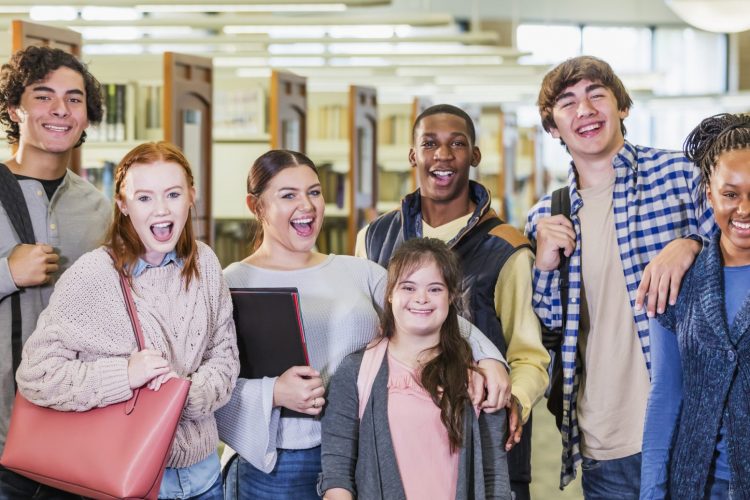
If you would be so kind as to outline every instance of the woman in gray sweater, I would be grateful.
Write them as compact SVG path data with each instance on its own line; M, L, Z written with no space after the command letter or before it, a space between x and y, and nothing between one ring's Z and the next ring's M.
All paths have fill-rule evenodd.
M385 270L372 262L350 256L328 255L315 252L314 245L323 223L325 205L319 179L313 162L303 154L284 150L272 150L258 158L252 166L248 177L247 202L249 208L261 223L262 231L261 239L249 257L226 268L225 275L230 287L294 287L298 288L310 365L293 367L278 377L258 379L239 379L231 400L217 415L221 439L240 454L228 470L225 491L228 498L264 498L301 500L318 497L316 487L320 466L320 419L281 416L281 407L314 416L320 415L325 402L325 386L345 356L365 346L377 333L385 288ZM489 368L487 383L494 398L504 399L504 392L510 390L505 366L496 361L504 358L478 330L470 339L475 357Z

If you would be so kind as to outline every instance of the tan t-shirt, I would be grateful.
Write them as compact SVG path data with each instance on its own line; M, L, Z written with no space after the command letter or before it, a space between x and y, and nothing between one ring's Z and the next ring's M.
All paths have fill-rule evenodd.
M584 204L579 213L582 237L581 248L582 275L584 306L581 310L579 353L583 360L583 375L577 402L578 422L581 433L581 448L583 456L599 460L608 460L626 457L641 451L643 427L650 382L629 299L617 242L613 206L614 172L612 178L600 185L578 190Z

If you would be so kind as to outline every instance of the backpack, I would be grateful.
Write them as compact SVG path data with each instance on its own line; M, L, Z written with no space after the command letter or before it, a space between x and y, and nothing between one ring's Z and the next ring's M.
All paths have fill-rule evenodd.
M0 163L0 202L3 206L13 227L22 243L29 244L35 244L35 239L29 211L19 183L15 176L6 165ZM13 375L21 362L22 344L22 323L20 297L20 291L10 294L11 306L11 351ZM15 389L15 376L13 384ZM6 296L3 300L9 298Z
M542 340L545 347L550 351L551 359L548 371L549 375L549 385L547 391L547 408L555 416L556 424L559 430L562 426L563 408L563 389L562 354L561 350L567 316L569 281L569 259L560 250L560 262L558 266L562 312L562 329L552 330L542 326ZM568 185L553 191L551 198L551 216L561 214L570 219L570 199Z

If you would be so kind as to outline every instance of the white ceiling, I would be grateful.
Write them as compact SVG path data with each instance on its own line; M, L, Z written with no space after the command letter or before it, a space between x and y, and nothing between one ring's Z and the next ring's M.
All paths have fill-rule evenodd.
M182 14L154 14L136 24L141 25L190 26L199 32L193 42L190 33L173 42L183 46L162 48L164 40L159 37L140 47L144 52L169 50L213 56L218 75L223 78L237 76L243 65L248 66L244 73L261 74L272 66L288 69L308 76L312 91L344 89L349 84L369 84L377 87L385 101L409 101L414 94L447 100L511 102L527 99L537 88L546 67L520 66L516 63L518 52L498 45L494 34L472 30L469 34L446 34L451 28L439 28L454 20L463 25L471 26L483 21L628 24L684 24L659 0L392 0L390 4L374 7L350 7L344 12L287 13L273 12L282 4L294 3L332 2L337 0L215 0L207 6L266 3L273 6L272 11L260 13ZM221 30L228 24L291 25L301 30L308 24L339 23L342 18L353 23L403 24L408 23L438 26L436 33L421 44L432 44L427 55L411 54L403 39L369 40L381 43L384 48L369 59L374 61L371 67L354 69L356 57L362 63L369 53L351 54L351 62L336 54L333 42L363 42L355 39L311 39L305 45L327 43L319 58L326 65L316 68L285 61L314 59L317 54L304 54L303 40L295 40L288 35L285 41L271 40L267 34L222 35ZM112 5L128 6L165 4L200 4L202 0L40 0L39 5ZM107 33L133 22L124 21L77 21L43 21L56 26L79 28L97 26ZM144 72L152 71L148 65L135 64L138 56L103 56L107 61L120 60L115 66L117 71L127 68L135 79L141 65ZM14 18L24 18L24 14L2 13L2 6L16 5L29 7L28 0L0 0L0 27ZM109 44L105 40L84 39L84 48L89 47L88 60L96 60L99 72L109 73L92 50L96 44ZM353 4L382 3L386 0L340 0ZM111 42L112 46L140 44L142 37L128 42ZM451 54L456 50L443 48L452 43L462 53L457 57ZM9 35L0 33L0 49ZM406 75L407 70L420 70L420 75ZM350 76L342 75L340 70L351 68ZM273 53L274 47L286 53ZM453 60L449 66L438 66Z

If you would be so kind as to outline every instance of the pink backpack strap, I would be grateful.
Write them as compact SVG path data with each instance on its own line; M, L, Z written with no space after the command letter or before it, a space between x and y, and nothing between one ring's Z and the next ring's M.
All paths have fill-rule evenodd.
M359 402L359 418L361 420L371 393L371 390L376 376L380 368L388 346L388 339L384 338L374 341L378 343L368 345L364 353L358 376L357 383Z

